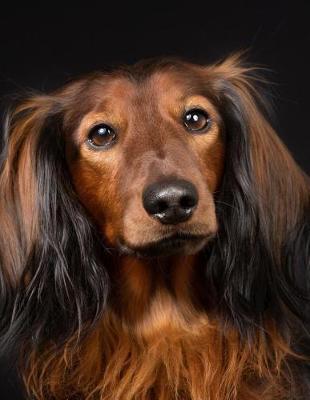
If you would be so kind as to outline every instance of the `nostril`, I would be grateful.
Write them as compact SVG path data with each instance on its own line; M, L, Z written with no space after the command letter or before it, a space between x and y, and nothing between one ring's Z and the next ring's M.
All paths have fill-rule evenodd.
M169 206L167 202L163 200L158 200L157 205L157 213L161 213L165 211L166 211Z
M189 195L185 195L181 197L180 202L180 206L184 209L190 209L196 206L197 202L197 198Z

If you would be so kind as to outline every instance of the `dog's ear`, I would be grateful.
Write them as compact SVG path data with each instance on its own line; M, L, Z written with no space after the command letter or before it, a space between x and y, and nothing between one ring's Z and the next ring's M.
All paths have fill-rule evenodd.
M23 102L8 115L4 128L4 137L1 155L0 192L0 253L1 325L4 341L31 334L34 341L65 339L81 328L82 324L94 321L104 306L107 294L107 273L96 257L101 248L95 232L78 201L72 186L65 157L65 143L63 127L64 105L69 103L60 92L57 96L35 96Z
M304 283L309 255L309 183L305 175L294 162L291 156L267 120L268 105L256 88L257 76L255 68L246 67L237 54L218 64L205 69L205 78L223 118L226 145L225 170L223 182L219 195L216 199L220 230L217 243L213 248L207 270L208 278L217 283L220 304L225 303L228 311L236 322L247 321L256 323L266 309L273 310L275 316L283 316L284 309L288 309L295 314L299 314L305 307L300 290L296 287L298 279L297 263Z

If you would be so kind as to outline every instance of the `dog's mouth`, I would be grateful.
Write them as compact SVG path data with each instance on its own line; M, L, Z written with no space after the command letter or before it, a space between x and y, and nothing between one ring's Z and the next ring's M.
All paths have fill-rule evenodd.
M133 247L121 241L118 243L121 253L135 255L139 257L147 258L152 257L164 257L177 254L194 254L203 248L207 241L209 241L213 235L196 235L184 233L176 233L146 245Z

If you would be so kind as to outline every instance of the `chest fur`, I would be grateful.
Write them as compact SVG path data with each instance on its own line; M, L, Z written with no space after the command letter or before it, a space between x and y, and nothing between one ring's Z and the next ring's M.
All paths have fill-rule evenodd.
M129 326L112 313L107 314L102 326L85 349L84 358L88 360L87 370L92 372L92 388L105 400L206 400L240 400L285 398L275 397L278 390L276 382L268 382L267 365L270 359L266 351L259 343L251 344L241 343L236 333L231 330L224 333L215 321L209 320L207 316L192 309L187 304L177 305L167 293L159 293L151 303L148 314L137 321L135 325Z

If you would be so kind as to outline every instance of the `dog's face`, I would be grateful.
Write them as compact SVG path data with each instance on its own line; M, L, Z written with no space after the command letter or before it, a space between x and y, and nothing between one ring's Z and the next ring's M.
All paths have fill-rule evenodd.
M137 80L130 79L126 75L114 74L101 77L88 92L88 96L92 93L93 106L83 117L68 140L68 161L75 188L81 201L89 211L110 246L115 246L128 253L148 256L178 253L188 254L197 252L217 230L217 224L213 194L218 188L222 177L224 154L224 143L222 135L222 122L218 110L202 92L203 79L195 69L188 67L188 71L155 71L143 79Z

